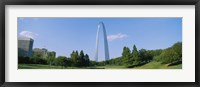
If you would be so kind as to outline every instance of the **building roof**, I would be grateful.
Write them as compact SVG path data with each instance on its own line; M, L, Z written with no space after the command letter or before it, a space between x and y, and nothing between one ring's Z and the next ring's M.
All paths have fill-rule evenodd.
M33 39L32 38L24 37L18 37L18 40L32 40L33 42Z

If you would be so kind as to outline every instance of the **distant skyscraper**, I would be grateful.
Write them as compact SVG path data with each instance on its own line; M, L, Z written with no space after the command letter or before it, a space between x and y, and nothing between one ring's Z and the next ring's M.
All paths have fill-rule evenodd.
M48 50L44 48L40 49L41 48L34 48L33 51L33 55L36 55L43 59L46 59L48 56Z
M51 57L55 58L56 56L56 52L54 51L48 51L47 49L43 48L42 49L38 48L34 48L33 51L33 55L34 55L42 59L53 58Z
M98 25L96 39L96 50L95 57L95 61L98 61L98 49L99 35L99 30L102 29L103 29L103 36L104 42L105 56L105 60L109 60L109 51L108 47L107 36L105 26L103 22L100 22Z
M19 38L18 39L18 56L24 57L28 57L31 58L32 56L32 52L33 44L34 40L30 38L21 37Z
M56 52L54 51L50 52L47 52L49 58L50 57L54 57L55 59L56 55Z

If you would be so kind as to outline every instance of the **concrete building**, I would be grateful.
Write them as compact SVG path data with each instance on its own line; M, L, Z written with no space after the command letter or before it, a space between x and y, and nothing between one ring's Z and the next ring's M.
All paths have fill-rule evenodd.
M48 50L44 48L40 49L41 48L34 48L33 51L33 55L38 56L43 59L47 59L48 55Z
M25 57L33 58L32 57L32 51L34 40L30 38L27 38L22 37L18 38L18 56Z
M54 57L55 59L56 55L56 52L54 51L50 52L47 53L48 57Z

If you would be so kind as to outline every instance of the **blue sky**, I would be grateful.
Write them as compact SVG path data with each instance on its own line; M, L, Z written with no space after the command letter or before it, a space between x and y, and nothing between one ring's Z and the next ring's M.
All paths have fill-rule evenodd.
M99 22L103 22L105 25L108 41L110 57L113 58L121 56L122 50L124 46L128 46L132 50L134 43L138 49L138 50L142 48L149 50L159 49L163 49L171 46L175 43L182 40L182 18L37 18L19 17L17 21L18 21L18 37L30 37L34 39L34 43L33 48L46 48L50 51L56 51L56 56L65 56L69 57L72 51L75 50L81 51L82 50L89 55L90 59L94 60L95 51L96 37L97 27ZM103 31L102 33L102 29L99 34L99 61L104 60Z

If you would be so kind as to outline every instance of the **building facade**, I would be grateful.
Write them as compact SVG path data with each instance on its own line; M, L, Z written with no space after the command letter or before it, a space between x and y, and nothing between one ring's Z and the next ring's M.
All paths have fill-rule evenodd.
M48 55L48 50L44 48L40 49L41 48L34 48L33 51L33 55L43 59L47 59Z
M56 57L56 52L54 51L50 52L47 53L49 58L51 57L54 58Z
M34 40L30 38L18 38L18 56L23 57L27 57L32 58L33 52L32 51Z

